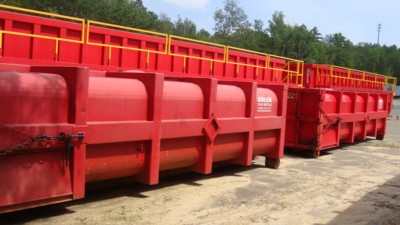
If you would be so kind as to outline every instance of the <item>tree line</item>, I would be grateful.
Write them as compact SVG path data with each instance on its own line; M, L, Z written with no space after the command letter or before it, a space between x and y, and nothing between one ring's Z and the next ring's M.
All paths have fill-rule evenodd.
M291 25L285 22L285 16L283 12L275 12L265 26L262 20L249 21L246 13L240 6L239 0L224 0L224 6L213 13L214 23L213 34L204 29L198 29L195 23L189 19L179 17L174 22L167 14L163 13L158 15L146 8L141 0L10 0L0 0L1 4L11 5L26 8L72 16L109 23L161 32L196 39L218 43L231 46L303 60L307 63L330 64L378 73L400 77L400 49L395 45L388 46L370 43L353 43L341 33L329 34L323 37L319 32L317 26L310 29L303 25Z

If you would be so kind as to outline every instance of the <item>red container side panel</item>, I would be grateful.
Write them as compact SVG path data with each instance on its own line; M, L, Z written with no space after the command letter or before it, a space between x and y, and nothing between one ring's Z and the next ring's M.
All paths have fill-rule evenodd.
M3 33L2 40L3 41L1 51L2 56L10 59L18 59L22 61L29 59L29 61L33 59L38 62L43 61L53 62L57 61L59 57L67 62L80 62L77 60L71 60L72 58L80 56L75 52L81 50L79 44L68 42L71 41L77 42L81 40L82 34L82 27L80 24L70 22L38 17L29 16L10 12L1 11L0 14ZM55 41L56 38L64 39L66 41ZM35 38L31 35L36 35L44 38ZM60 54L56 55L57 47ZM21 35L15 35L15 33L19 33Z
M53 70L35 70L38 68L31 68L29 73L8 72L3 70L0 75L0 99L3 104L0 108L1 140L0 148L3 153L7 148L14 151L1 157L0 168L3 172L0 177L3 182L1 186L2 193L0 198L1 212L12 211L23 208L28 208L47 204L51 202L60 202L84 197L84 175L86 147L85 142L71 140L71 146L67 151L65 139L58 141L41 137L45 134L58 137L85 132L88 77L87 71L79 68L59 68L56 75ZM23 142L27 150L17 150L15 146L20 146ZM14 65L8 65L3 68L11 69ZM41 141L29 141L33 137ZM15 66L17 70L27 67Z
M164 63L164 69L168 75L177 76L181 76L186 74L189 76L194 76L198 77L201 76L210 77L208 76L224 77L224 75L229 76L230 73L225 71L224 54L224 48L220 48L213 46L204 45L198 44L177 40L171 39L170 54L166 56L167 60Z
M301 150L310 150L314 157L319 157L320 151L330 149L338 146L342 143L354 143L355 140L366 140L367 136L383 139L386 129L386 120L389 114L392 93L388 91L375 93L365 92L351 92L327 89L295 88L291 88L288 94L288 104L285 146Z
M223 81L211 78L183 78L165 77L161 74L137 72L109 72L95 76L89 76L90 72L87 68L28 66L0 64L0 101L8 103L0 105L0 137L2 141L0 148L1 153L21 144L28 138L34 137L36 141L27 143L23 150L7 153L0 158L1 180L5 181L0 187L0 212L5 212L76 199L84 197L85 184L95 182L130 177L147 184L157 184L160 171L184 169L205 174L212 173L213 163L224 162L250 166L254 157L260 155L266 157L266 166L277 168L283 155L287 90L287 86L259 84L252 82Z

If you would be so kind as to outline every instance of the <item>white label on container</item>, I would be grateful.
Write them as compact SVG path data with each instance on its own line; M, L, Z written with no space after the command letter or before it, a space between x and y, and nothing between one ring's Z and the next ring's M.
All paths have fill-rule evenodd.
M273 102L272 103L272 98L270 97L258 96L258 101L257 112L272 112Z
M381 110L383 109L383 99L379 99L378 102L378 109Z
M306 77L306 84L310 84L311 69L312 68L308 68L307 70Z

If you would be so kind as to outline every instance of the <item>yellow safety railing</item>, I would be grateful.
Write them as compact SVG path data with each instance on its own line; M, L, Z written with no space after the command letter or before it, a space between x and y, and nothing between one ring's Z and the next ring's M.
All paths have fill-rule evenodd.
M85 31L85 21L84 19L43 12L34 10L26 9L10 6L0 4L0 9L6 9L56 18L80 22L82 27L81 32L82 33L81 40L75 40L41 35L10 31L0 30L0 49L1 47L3 34L8 34L55 40L56 42L55 54L58 55L59 46L59 42L63 41L83 44L84 43L95 46L108 47L108 60L110 63L113 48L130 50L143 52L147 52L146 64L149 64L150 57L150 53L184 57L184 62L183 67L186 67L187 61L188 58L210 61L210 71L213 71L213 64L217 62L221 63L236 64L238 72L240 66L253 67L257 68L256 75L258 75L258 69L269 69L275 71L287 72L287 74L283 81L288 83L292 82L294 76L296 77L295 82L297 85L302 86L302 78L301 69L304 64L303 61L252 51L218 44L210 42L203 41L177 36L128 27L106 23L89 20L87 22ZM110 28L160 37L163 37L165 41L163 50L161 51L140 48L92 42L90 38L91 25L95 25ZM195 43L223 49L223 57L220 59L206 57L182 54L176 52L172 52L171 49L173 40L177 40L194 43ZM229 61L229 49L259 55L265 57L265 65L261 66L244 63L234 62ZM275 58L285 60L286 64L283 68L275 68L270 65L270 58ZM290 69L290 64L294 63L298 64L295 72Z
M304 67L304 61L275 55L270 55L270 57L278 59L285 60L286 64L284 65L283 69L271 68L268 69L281 71L287 73L286 77L283 78L283 82L289 83L293 82L293 77L295 77L295 82L293 83L302 88L303 84L303 79L304 73L303 75ZM295 64L296 69L294 71L291 66L291 65Z
M244 66L249 67L256 68L256 76L258 76L258 69L267 69L269 65L269 55L265 53L258 52L240 48L229 46L228 47L227 45L226 50L225 60L227 64L231 64L236 65L236 74L240 73L239 72L239 68L240 66ZM246 63L235 62L229 61L230 51L231 50L233 50L241 52L248 53L265 57L265 63L263 66L250 64Z
M114 48L130 50L138 51L147 53L146 60L146 64L149 64L150 54L151 53L159 54L163 54L164 55L168 53L167 51L168 47L168 35L163 33L156 32L139 29L112 24L89 20L87 21L86 38L86 43L89 45L105 47L108 47L108 59L110 62L112 55L112 49ZM164 49L163 51L159 51L147 49L131 47L116 45L111 44L95 43L90 41L90 32L91 24L109 28L115 28L121 30L138 33L155 36L164 38Z
M383 75L381 75L364 71L343 67L332 65L330 67L330 73L331 77L335 78L335 83L339 78L339 80L350 81L353 83L351 84L357 83L359 86L360 82L364 82L373 84L378 85L383 85L385 81L379 81L382 80L377 78L383 78ZM346 71L346 76L339 76L334 74L334 69L340 69L344 71ZM351 75L355 73L359 73L359 75L363 78L352 77L354 76ZM368 79L366 76L367 74L369 78L373 78L373 80Z
M386 89L388 90L392 90L394 96L395 95L396 95L397 79L396 77L384 76L385 78Z
M362 83L366 83L371 84L377 86L383 86L394 91L395 91L397 83L397 78L393 77L365 71L353 69L345 67L338 66L332 65L317 65L317 77L319 82L321 82L321 77L328 78L326 82L332 82L335 84L341 81L351 81L353 86L355 82L357 86ZM321 66L329 68L329 74L321 74L320 69ZM345 74L345 76L335 75L335 69L341 69ZM354 76L355 73L358 73L358 76Z
M224 63L225 63L226 51L226 46L210 42L193 39L189 38L172 35L169 35L168 48L168 55L174 56L183 57L184 61L183 66L185 68L187 63L187 59L191 58L192 59L197 59L201 60L210 61L210 71L214 70L213 69L213 65L215 62ZM172 44L173 40L177 40L182 41L199 44L205 45L213 47L222 49L223 51L223 59L217 59L204 57L198 56L189 55L176 53L171 51Z
M304 65L303 61L285 57L264 53L235 47L227 46L226 49L226 54L225 59L227 64L231 64L236 65L236 71L238 74L239 66L243 66L256 68L256 77L258 74L258 69L268 69L277 72L283 72L288 74L283 78L283 82L289 83L293 81L293 77L295 77L294 84L299 86L303 86L302 71ZM265 57L265 65L261 66L252 64L236 62L229 61L229 50L233 50L241 52L248 53ZM283 60L285 61L285 65L281 68L271 66L271 59L273 58ZM296 64L296 70L291 70L291 64ZM275 75L277 76L276 72Z
M79 22L81 25L81 38L82 39L78 40L63 38L48 36L18 32L12 31L0 30L0 49L4 48L3 47L2 45L3 41L3 35L6 34L21 36L37 38L50 40L54 40L55 42L55 55L58 55L59 49L59 42L61 41L81 44L84 43L84 34L85 36L84 30L85 26L84 19L73 17L50 13L27 9L0 4L0 9L12 10L26 13L49 17L54 18L62 19L74 22Z
M236 65L237 74L240 66L243 66L256 68L256 77L261 69L268 69L276 72L274 76L277 76L277 72L281 72L284 76L282 82L295 84L298 86L303 86L303 80L304 62L300 60L269 54L224 45L182 37L128 27L100 22L88 20L86 24L87 27L85 31L85 21L84 19L33 10L4 5L0 4L0 9L16 11L43 16L77 22L81 23L81 39L79 40L26 33L4 30L0 30L0 50L3 46L2 45L3 34L7 34L52 40L55 40L55 55L58 55L59 49L59 44L61 41L68 42L91 45L104 47L108 48L108 60L111 61L113 48L144 52L147 52L146 64L149 64L150 56L151 53L182 57L184 58L183 67L186 67L188 58L210 61L210 71L213 71L213 64L217 62ZM91 42L90 37L90 31L91 25L97 25L103 27L112 28L129 32L139 33L164 38L163 49L159 51L147 49L109 44ZM336 82L340 80L355 82L362 82L371 83L377 85L383 85L386 89L391 89L395 92L397 82L397 78L348 68L330 65L319 65L322 66L329 66L329 74L320 74L317 64L317 77L320 82L322 77L328 77L327 81L330 82L331 78ZM172 42L175 40L200 44L222 49L223 55L222 59L190 55L190 53L184 54L172 51ZM237 62L233 62L229 60L230 50L253 54L263 57L265 57L265 65L259 65ZM284 66L280 67L271 66L271 59L279 59L285 61ZM334 70L335 68L347 71L345 76L335 75ZM361 75L357 77L352 76L355 72Z

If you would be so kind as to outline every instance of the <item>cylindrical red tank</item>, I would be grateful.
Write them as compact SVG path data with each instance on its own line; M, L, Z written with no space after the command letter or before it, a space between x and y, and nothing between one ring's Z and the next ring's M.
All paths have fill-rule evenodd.
M147 107L147 96L145 88L141 82L137 80L115 79L91 77L89 82L88 121L113 121L136 120L146 120ZM94 145L89 145L87 149L86 172L87 182L99 181L136 175L143 172L145 163L145 153L142 149L146 142L138 142L134 143L125 143ZM199 86L192 83L172 81L165 81L161 119L166 120L180 120L201 119L203 116L204 96ZM165 139L161 140L160 165L160 171L191 167L200 161L202 136L174 139ZM216 118L246 118L246 99L244 91L240 88L232 85L222 85L217 85L217 95L215 113ZM213 162L232 160L240 156L245 142L245 134L236 133L220 135L216 138L213 153ZM256 113L256 117L277 116L278 108L278 99L274 92L265 88L257 88L259 103ZM274 149L277 139L275 131L261 131L255 133L255 137L253 150L255 155L264 154Z
M357 113L361 112L365 112L365 102L363 97L359 95L357 95L356 98L355 108L354 112Z
M1 123L6 124L17 124L40 123L67 123L68 107L68 103L69 99L67 86L62 76L54 74L36 73L19 73L15 72L1 71L0 94L1 100L1 104L7 107L0 107Z
M257 88L257 97L258 103L257 110L254 117L274 117L278 116L278 106L279 104L278 99L275 93L269 89L265 88ZM253 152L254 155L261 155L266 153L272 151L277 144L278 138L276 131L271 130L267 131L261 131L255 132L254 143L253 142L254 147Z
M246 107L246 98L243 90L238 87L233 86L229 85L218 85L217 90L217 103L215 113L216 118L241 118L245 117ZM216 138L215 142L213 158L213 162L218 162L233 159L238 157L244 145L244 136L238 132L237 134L228 134L220 135Z
M367 108L369 112L377 111L376 108L376 102L374 97L370 95L369 97L368 95L368 102L367 106L368 106Z
M375 100L374 96L370 95L368 96L367 111L370 112L374 112L379 111L376 109L378 109L376 104L376 100ZM376 124L374 121L368 120L367 122L366 131L367 129L367 134L369 135L373 133L374 133L375 128Z
M341 113L352 113L352 105L353 103L351 98L348 94L344 93L343 93L341 101ZM344 140L348 138L352 133L352 122L349 122L345 123L341 123L340 126L340 140Z
M89 87L88 124L91 121L143 121L147 119L148 98L144 84L136 79L106 78L99 78L91 77L89 83ZM140 142L94 145L89 145L87 151L86 174L88 182L105 180L136 175L144 171L145 161L145 155L144 146L146 142ZM202 91L199 86L192 83L172 81L165 81L164 92L162 107L161 119L166 120L176 120L201 119L203 116L204 99ZM169 170L193 166L199 159L199 154L201 143L201 137L189 137L191 138L171 139L166 139L161 141L160 162L160 171Z
M185 82L165 81L161 120L179 120L183 121L193 119L199 119L203 118L203 109L205 100L201 88L196 84ZM194 165L199 161L201 145L201 137L185 137L187 138L171 139L164 139L161 141L160 162L160 170L162 171L189 167Z
M378 111L382 111L386 110L385 104L383 103L385 103L383 98L381 97L383 96L379 96L378 99Z
M115 78L113 79L101 77L89 77L89 87L88 110L87 121L116 121L139 120L146 120L147 116L147 96L146 89L143 83L134 79L129 79Z
M377 127L377 131L379 134L379 139L383 139L383 135L380 135L385 132L386 120L386 116L385 118L381 118L377 119L376 125ZM377 110L379 114L380 113L388 111L388 104L380 94L378 97L378 106Z
M365 110L365 102L363 97L359 95L356 95L356 99L354 113L366 113ZM362 121L356 121L354 125L354 136L358 137L359 136L363 134L365 127L365 122L364 120Z
M343 93L342 97L341 106L341 112L344 113L351 113L352 111L352 103L353 103L351 98L348 94L344 93Z
M324 96L324 100L322 104L323 111L327 114L330 114L337 113L337 99L335 95L329 93L325 93Z
M44 73L30 73L0 72L0 100L4 103L0 108L0 124L6 124L14 129L19 129L34 137L44 136L18 154L10 153L0 159L0 180L7 180L6 185L0 186L0 193L8 193L7 189L14 191L6 197L0 195L0 211L9 211L44 204L69 200L84 197L84 183L95 182L133 176L139 181L150 184L158 183L158 172L167 170L186 169L203 173L211 173L213 163L225 161L242 165L251 165L252 158L257 155L264 155L268 160L268 166L277 167L283 154L282 128L284 129L283 105L280 101L288 87L276 85L259 85L249 82L222 82L209 78L192 78L166 79L163 75L154 73L109 73L89 77L89 70L83 68L63 67L38 67L33 69ZM0 129L1 140L15 140L6 129ZM1 141L9 146L20 144L18 139L16 143ZM41 190L32 194L26 190ZM45 187L55 187L49 192Z
M65 81L60 75L39 73L21 73L6 71L1 71L0 76L0 96L2 108L0 106L0 124L19 124L42 123L68 123L68 107L69 97L67 87ZM0 150L7 148L11 146L15 146L21 141L21 137L17 135L12 138L1 138L2 135L7 136L11 133L4 129L0 129Z
M94 122L147 120L148 102L146 89L143 83L134 79L128 79L116 78L112 79L103 77L89 77L88 113L87 123ZM104 180L135 175L141 173L144 169L144 163L145 159L143 151L136 151L142 143L138 142L132 143L110 143L94 145L88 145L86 156L86 181L88 182Z

